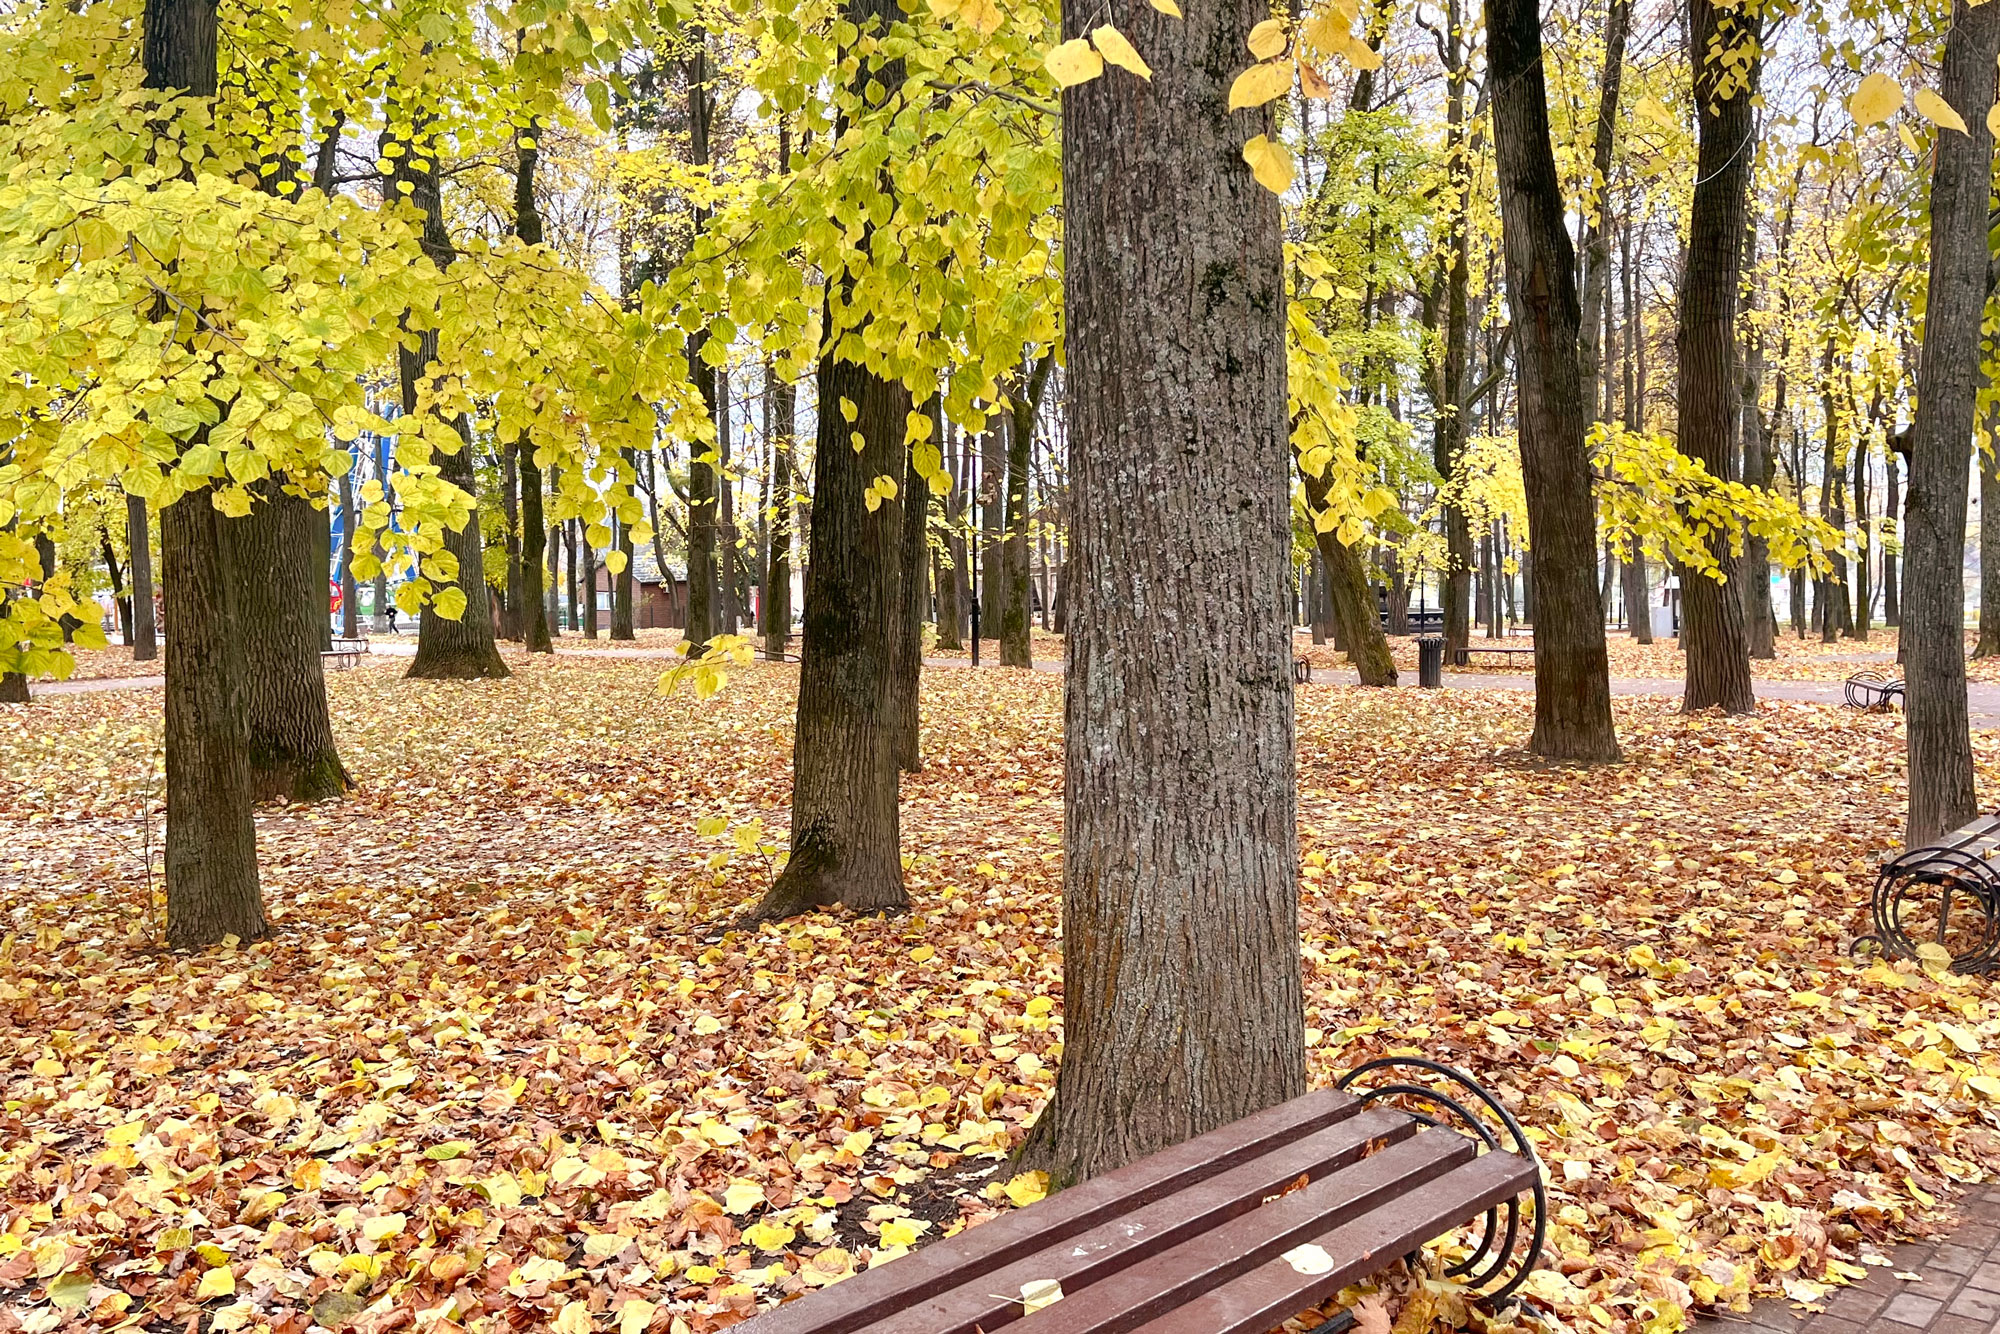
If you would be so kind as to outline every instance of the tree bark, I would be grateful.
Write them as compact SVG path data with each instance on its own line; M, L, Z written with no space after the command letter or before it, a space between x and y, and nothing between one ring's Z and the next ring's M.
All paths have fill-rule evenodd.
M520 596L522 606L524 647L530 653L553 653L549 611L544 585L545 563L548 557L546 520L544 515L543 472L535 460L533 443L523 438L519 454L521 498L522 550Z
M595 549L590 542L587 523L580 517L572 521L572 539L580 566L580 595L582 599L582 631L586 639L596 640L599 634L600 592L598 585L598 566Z
M715 380L721 415L717 421L716 530L716 603L720 629L727 634L736 634L741 621L741 605L739 595L740 539L735 520L735 491L730 470L733 451L732 398L727 365L715 368Z
M1593 385L1600 375L1603 349L1599 340L1607 324L1608 302L1609 239L1606 223L1624 57L1633 0L1609 0L1605 24L1605 44L1593 145L1592 193L1579 260L1582 268L1580 336L1581 373L1586 385ZM1611 412L1608 405L1600 416L1608 421Z
M1007 456L1004 422L995 415L980 436L980 483L979 586L977 593L981 607L981 625L985 637L993 638L1000 625L1005 601L1004 534L1005 479Z
M158 658L158 633L155 612L153 569L147 503L138 496L126 495L128 554L133 614L131 642L133 661L152 661Z
M1978 658L2000 656L2000 438L1990 434L1993 428L2000 425L2000 402L1988 407L1989 451L1976 457L1980 485L1978 542L1980 557L1978 636L1971 657Z
M622 519L614 519L616 548L624 558L622 568L612 577L613 593L609 638L615 641L636 641L633 561L635 550L630 525ZM637 471L636 454L629 448L622 451L627 468L636 480Z
M1871 568L1873 543L1869 533L1867 483L1867 465L1870 435L1860 431L1853 452L1852 482L1850 492L1857 539L1857 551L1852 619L1847 631L1848 637L1865 642L1871 633L1870 621L1872 608Z
M951 429L949 423L941 421L944 466L950 486L943 499L944 533L941 552L935 562L934 579L937 600L936 641L937 648L955 650L964 646L961 628L964 548L959 529L963 513L963 488L959 473L959 453L964 447L964 434Z
M908 907L900 854L899 783L906 720L897 669L907 618L904 510L913 501L904 486L869 510L865 498L876 477L908 478L906 434L912 405L909 387L840 358L837 349L849 330L861 337L868 316L836 302L830 292L823 313L818 382L818 426L799 689L794 740L790 860L749 919L769 919L838 904L860 912L901 911ZM904 80L903 61L861 53L851 87L871 103L893 96ZM900 17L897 0L845 0L845 18L864 34L877 35ZM854 404L854 420L846 421L842 400ZM880 188L892 196L893 187L885 175Z
M341 634L344 638L353 639L359 637L358 582L354 573L354 563L356 555L357 517L353 485L353 471L352 467L341 476L339 485L342 526L341 592L342 598Z
M685 648L690 657L700 655L717 632L718 617L716 567L716 456L712 448L690 440L687 537L688 585ZM708 85L707 34L698 25L692 31L692 54L683 62L688 104L689 162L699 169L710 165L710 130L715 104ZM688 335L686 352L689 374L703 398L709 420L720 430L723 407L718 398L717 370L704 359L711 332L706 326ZM706 206L694 209L693 228L697 237L705 230L710 216Z
M305 497L286 493L278 483L268 480L253 487L254 506L246 516L219 519L226 546L223 568L231 572L243 670L244 739L252 800L316 801L341 795L353 784L340 759L330 719L318 638L326 583L312 560L318 529L324 526L322 513Z
M523 571L523 549L519 495L519 442L511 439L501 449L502 508L506 526L504 543L506 562L504 595L499 610L499 638L517 642L524 641L525 627L522 605Z
M1241 164L1244 140L1273 130L1270 110L1225 115L1226 89L1246 62L1245 38L1269 10L1254 0L1225 0L1169 18L1144 6L1124 11L1128 34L1153 65L1152 81L1105 77L1064 91L1063 142L1071 592L1075 600L1066 649L1064 927L1065 1045L1054 1098L1034 1126L1021 1158L1066 1185L1301 1093L1305 1086L1302 989L1299 962L1291 637L1283 609L1290 540L1284 296L1278 201ZM1064 36L1081 38L1097 11L1066 3Z
M1748 188L1756 160L1756 95L1761 63L1761 20L1751 9L1726 7L1717 0L1691 0L1689 37L1699 137L1687 256L1684 266L1678 336L1680 449L1718 480L1736 480L1737 429L1742 416L1742 390L1737 365L1736 326L1746 230ZM1741 577L1740 565L1718 538L1714 554L1724 581L1685 568L1682 573L1682 642L1686 659L1685 711L1717 707L1734 714L1755 711L1743 601L1729 582ZM1740 64L1725 57L1745 42L1752 53Z
M1571 244L1550 140L1538 0L1486 0L1492 106L1508 301L1515 331L1520 445L1530 530L1536 618L1536 719L1529 750L1548 758L1589 763L1615 760L1619 754L1610 708L1603 616L1595 576L1595 514L1585 436L1588 404L1578 354L1580 317Z
M1335 531L1315 532L1315 544L1326 574L1325 584L1332 618L1340 631L1339 637L1364 686L1385 687L1396 685L1397 671L1366 576L1362 560L1352 547L1341 543ZM1319 513L1327 507L1330 488L1328 478L1311 476L1301 465L1297 472L1304 486L1309 513Z
M1756 660L1775 659L1775 618L1771 599L1768 539L1754 533L1747 538L1739 579L1748 656ZM1742 380L1740 418L1745 483L1769 491L1775 484L1775 463L1764 433L1760 402L1764 361L1761 337L1753 334ZM1756 230L1747 229L1750 247L1749 264L1754 268Z
M1965 121L1970 133L1938 131L1930 203L1929 283L1910 453L1903 616L1909 799L1905 846L1915 847L1969 820L1976 812L1964 660L1962 569L1969 459L1981 373L1980 340L1989 262L1987 231L1994 146L1985 115L1996 99L1996 59L2000 57L2000 6L1955 0L1939 91Z
M1901 512L1898 455L1892 447L1886 453L1885 461L1886 483L1883 525L1885 533L1897 534ZM1883 561L1884 623L1892 628L1900 625L1898 562L1895 549L1885 542Z
M124 575L116 554L108 528L100 521L100 552L112 584L113 597L121 636L128 645L131 641L132 629L132 612L131 599L124 583Z

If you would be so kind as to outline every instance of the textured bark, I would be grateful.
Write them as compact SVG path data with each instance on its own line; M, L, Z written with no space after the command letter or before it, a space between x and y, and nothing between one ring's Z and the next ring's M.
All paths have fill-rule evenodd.
M1962 571L1969 459L1981 373L1980 337L1989 263L1987 232L1994 141L1985 120L1996 94L1996 58L2000 58L2000 5L1955 0L1939 90L1968 126L1969 134L1939 133L1931 188L1928 298L1911 440L1902 613L1909 793L1906 846L1913 847L1965 822L1976 813L1962 637L1963 609Z
M1771 597L1768 540L1753 534L1746 540L1739 580L1747 650L1751 659L1768 660L1775 659L1775 619ZM1740 415L1744 482L1770 491L1775 485L1775 461L1765 437L1760 405L1764 360L1761 339L1754 334L1742 379ZM1755 265L1754 228L1748 262Z
M1588 386L1602 376L1602 337L1608 314L1609 237L1605 226L1625 50L1633 0L1609 0L1605 24L1605 50L1601 69L1597 116L1594 131L1592 164L1594 200L1587 216L1579 261L1582 268L1580 338L1581 373ZM1606 405L1599 418L1609 420L1610 408Z
M1153 65L1153 80L1099 79L1064 91L1063 127L1070 533L1065 750L1064 955L1065 1044L1055 1096L1033 1128L1022 1159L1068 1184L1296 1095L1305 1087L1296 887L1297 855L1290 637L1283 609L1291 548L1283 290L1278 199L1253 181L1240 156L1245 139L1272 129L1270 111L1223 112L1251 27L1270 12L1255 0L1221 0L1172 19L1143 6L1123 11L1128 35ZM1064 35L1081 38L1098 10L1066 3Z
M1002 596L999 614L1001 665L1025 668L1032 667L1029 524L1029 474L1037 412L1055 356L1052 350L1043 354L1015 396L1007 424L1002 553Z
M718 617L716 566L716 473L713 450L697 442L691 446L687 502L688 599L685 634L686 650L690 656L701 654L717 631ZM711 163L710 130L714 110L705 31L697 26L691 31L692 53L683 63L687 93L688 153L690 163L699 169ZM706 326L688 335L686 352L689 375L701 394L710 421L719 425L723 409L718 399L717 373L704 356L711 334ZM692 227L697 236L706 228L710 216L707 208L695 208Z
M866 509L864 495L874 477L905 475L904 434L911 402L907 389L833 357L831 333L818 372L818 403L837 404L843 397L857 405L852 425L838 412L818 413L813 516L809 536L802 658L794 747L790 861L750 919L770 919L837 904L859 911L901 911L909 906L901 867L898 801L903 704L896 677L897 631L903 620L901 498ZM848 10L888 18L893 0L852 0ZM859 454L850 445L854 431L865 441Z
M355 544L357 536L357 509L354 498L353 473L351 469L340 478L339 488L342 524L342 558L340 568L340 581L342 597L341 620L342 637L353 639L359 636L358 585L353 566L357 555Z
M767 623L766 651L775 657L787 649L792 619L791 597L794 511L792 474L796 425L796 388L788 379L771 385L772 495L764 597Z
M1615 761L1619 753L1611 715L1602 607L1595 578L1595 516L1585 436L1589 393L1577 355L1580 317L1571 244L1550 141L1538 0L1486 0L1489 64L1507 292L1516 345L1520 442L1530 530L1536 618L1536 719L1529 750L1544 757L1581 762Z
M1900 624L1900 587L1897 557L1894 550L1885 545L1882 565L1885 624L1894 628ZM1885 456L1886 485L1883 517L1885 533L1897 533L1901 515L1898 455L1892 447Z
M458 561L457 585L466 597L463 612L457 619L447 619L428 602L420 614L417 652L407 673L409 679L462 679L506 677L510 673L498 649L484 572L482 539L476 511L458 532L446 534L445 545ZM386 190L391 199L404 192L423 217L422 248L441 272L447 269L456 255L444 223L439 178L434 157L406 151L395 157ZM419 334L416 349L404 344L397 349L403 413L416 412L418 383L438 357L438 335L434 328ZM462 441L458 449L434 457L441 477L476 498L477 490L468 425L462 418L453 423ZM411 187L407 193L398 188L405 183Z
M147 503L138 496L127 495L127 517L128 554L133 612L133 628L130 642L134 661L152 661L158 658L158 638L155 611L153 569Z
M1866 642L1871 630L1870 621L1872 608L1871 565L1873 544L1869 541L1867 479L1868 435L1862 432L1852 452L1852 483L1850 490L1858 547L1854 570L1853 612L1846 636Z
M739 577L741 542L735 519L735 490L731 475L733 448L733 413L730 383L727 366L716 367L715 375L720 411L716 424L718 469L716 479L716 604L719 628L725 633L736 634L742 618Z
M1447 485L1456 475L1467 436L1466 388L1471 355L1471 322L1469 304L1469 199L1461 196L1453 200L1448 226L1449 259L1443 263L1443 335L1432 395L1434 408L1433 465ZM1470 638L1474 546L1465 509L1448 495L1441 507L1446 548L1446 568L1440 572L1440 596L1446 654L1468 646ZM1469 63L1460 40L1464 29L1459 0L1447 0L1447 29L1441 49L1446 62L1446 149L1448 158L1456 159L1466 153L1468 141L1466 95Z
M132 632L132 612L131 599L124 583L124 575L115 551L108 528L100 520L100 552L112 584L114 601L121 637L129 644Z
M234 605L237 572L231 568L222 519L203 490L185 496L160 511L166 615L166 826L164 851L168 945L178 949L214 944L232 935L242 940L260 939L267 931L258 874L241 646Z
M802 659L794 741L790 860L750 919L778 917L838 904L862 912L907 910L900 852L899 787L904 715L896 668L907 618L904 562L906 489L870 510L864 498L875 477L907 478L906 434L912 405L909 388L839 358L837 348L849 331L865 334L865 313L838 310L830 297L824 311L816 401L820 406L808 555ZM866 99L884 98L903 83L903 62L862 55L852 85ZM846 0L845 18L863 33L878 33L900 17L897 0ZM830 408L845 399L855 405L854 421Z
M984 637L992 637L999 627L1005 600L1005 578L1003 548L1006 457L1006 443L1003 423L996 416L980 437L980 560L978 596Z
M571 520L573 541L579 570L579 594L582 600L582 631L586 639L597 639L599 634L600 592L598 585L598 567L595 548L590 544L587 526L581 518Z
M1975 460L1979 476L1979 524L1978 545L1980 560L1978 635L1972 658L2000 657L2000 437L1993 433L2000 428L2000 401L1987 408L1988 446Z
M1726 8L1716 0L1691 0L1689 37L1699 137L1687 256L1684 266L1677 342L1679 447L1717 479L1736 480L1737 435L1742 413L1742 391L1737 369L1736 326L1747 218L1747 193L1755 162L1756 96L1761 57L1753 56L1742 66L1722 58L1720 53L1759 39L1761 21L1750 8ZM1743 601L1731 583L1742 575L1738 563L1719 541L1713 554L1727 583L1686 568L1682 575L1682 643L1686 659L1685 711L1717 707L1734 714L1755 711ZM1747 85L1729 85L1729 79L1747 79Z
M944 536L940 551L933 561L933 576L937 599L936 644L939 649L957 649L964 646L961 631L964 546L958 530L963 511L963 489L958 467L958 452L963 448L964 434L952 430L949 423L943 423L943 462L950 486L943 498Z
M233 572L233 590L243 665L244 738L253 800L311 802L341 795L353 784L338 754L329 714L319 639L326 584L315 558L316 534L324 526L322 513L302 496L287 494L270 480L253 487L254 507L245 517L221 520L225 568Z
M1650 644L1654 641L1651 626L1650 579L1645 553L1635 543L1630 553L1630 559L1621 566L1622 593L1627 609L1627 628L1637 643Z
M623 566L612 578L613 601L609 637L615 641L631 641L636 640L633 564L635 548L630 525L621 520L615 520L615 547L623 557ZM636 478L637 466L636 454L629 448L622 451L625 462L632 475Z

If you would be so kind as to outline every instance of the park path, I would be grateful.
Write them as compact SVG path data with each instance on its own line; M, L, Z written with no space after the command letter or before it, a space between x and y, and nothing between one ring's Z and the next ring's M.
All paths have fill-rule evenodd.
M1824 1312L1806 1313L1777 1301L1760 1303L1748 1317L1707 1317L1692 1327L1703 1334L1951 1334L2000 1334L2000 1186L1974 1187L1964 1199L1961 1222L1953 1232L1929 1242L1903 1244L1889 1249L1890 1267L1871 1267L1866 1281L1834 1292L1826 1301ZM1897 1278L1898 1272L1919 1276L1912 1279Z

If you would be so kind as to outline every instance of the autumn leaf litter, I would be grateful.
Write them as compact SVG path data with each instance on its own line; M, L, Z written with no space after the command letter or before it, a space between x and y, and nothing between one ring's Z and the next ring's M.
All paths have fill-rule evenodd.
M156 952L144 859L159 851L157 691L38 700L0 740L0 794L12 833L0 866L0 1330L105 1327L244 1329L705 1331L1040 1195L1003 1157L1049 1093L1060 1054L1060 680L1040 673L927 673L926 770L907 779L904 833L916 913L891 921L821 917L709 937L762 888L784 822L792 668L757 664L708 705L656 697L657 663L570 659L524 664L508 682L417 685L382 665L330 677L338 734L363 791L345 804L266 812L259 828L274 940L190 957ZM1414 1051L1462 1065L1501 1091L1536 1137L1553 1190L1550 1263L1529 1285L1534 1309L1569 1329L1672 1330L1693 1305L1743 1309L1754 1293L1814 1302L1885 1260L1888 1241L1943 1226L1956 1187L2000 1168L2000 1013L1988 984L1845 957L1903 801L1900 720L1806 705L1765 706L1754 719L1682 718L1663 700L1618 701L1625 764L1585 773L1525 763L1526 695L1300 690L1302 881L1311 1073L1321 1083L1378 1052Z

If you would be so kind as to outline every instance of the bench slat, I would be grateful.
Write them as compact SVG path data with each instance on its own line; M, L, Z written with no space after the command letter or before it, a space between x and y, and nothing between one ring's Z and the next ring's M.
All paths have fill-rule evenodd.
M1166 1314L1293 1247L1341 1225L1353 1223L1370 1236L1388 1227L1381 1215L1428 1183L1471 1164L1476 1147L1471 1140L1449 1131L1429 1131L1393 1145L1347 1169L1243 1215L1071 1295L1029 1317L1026 1334L1120 1334Z
M1506 1152L1490 1152L1371 1213L1312 1238L1334 1259L1334 1268L1320 1275L1302 1275L1282 1258L1265 1263L1144 1326L1119 1325L1120 1332L1137 1328L1139 1334L1265 1334L1283 1321L1317 1305L1418 1247L1531 1186L1537 1170L1531 1162ZM1045 1334L1038 1312L1022 1334Z
M1395 1143L1415 1135L1418 1126L1410 1117L1392 1111L1369 1110L1334 1124L1061 1243L1049 1247L869 1326L866 1334L972 1334L1018 1318L1022 1285L1035 1280L1054 1279L1071 1293L1258 1208L1264 1200L1304 1176L1314 1180L1358 1162L1371 1144Z
M1273 1147L1361 1113L1362 1104L1351 1095L1333 1090L1316 1090L1072 1187L1030 1207L1007 1214L817 1292L810 1301L793 1301L762 1313L741 1327L748 1334L847 1334L895 1313L923 1294L945 1285L959 1286L1270 1151Z

